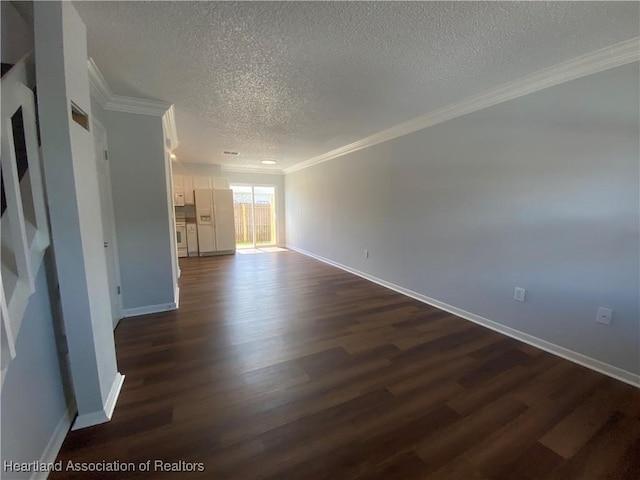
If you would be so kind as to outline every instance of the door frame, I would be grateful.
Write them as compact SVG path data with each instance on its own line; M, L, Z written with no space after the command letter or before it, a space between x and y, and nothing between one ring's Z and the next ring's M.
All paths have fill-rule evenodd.
M106 207L108 219L102 218L103 225L108 221L110 233L110 241L111 250L113 257L115 279L109 279L110 284L113 280L119 289L116 296L117 300L116 304L117 310L113 316L116 319L112 326L114 330L123 316L123 307L121 285L121 277L119 265L119 259L116 230L112 188L111 181L110 165L107 130L102 123L93 116L92 121L94 143L96 136L100 135L104 147L107 154L107 158L96 158L97 170L101 169L100 162L106 162L104 169L105 173L104 178L106 185L102 185L107 196L107 203ZM101 181L100 174L97 181ZM110 260L106 259L107 263Z
M254 229L253 236L253 243L252 247L239 247L242 248L250 248L273 247L278 246L278 237L279 233L278 222L278 218L279 214L278 209L278 188L276 184L259 183L237 182L233 182L229 181L229 187L231 190L233 186L248 187L252 187L252 212ZM273 243L266 245L262 245L258 246L256 241L255 224L255 198L254 187L269 187L274 189L274 205L275 237Z

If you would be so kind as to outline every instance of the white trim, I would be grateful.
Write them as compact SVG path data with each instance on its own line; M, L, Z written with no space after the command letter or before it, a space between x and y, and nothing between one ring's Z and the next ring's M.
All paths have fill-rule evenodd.
M169 103L155 100L138 98L114 94L107 82L92 58L88 58L88 69L90 90L95 99L104 109L121 112L155 116L163 116L173 105Z
M176 123L175 118L175 110L172 104L162 117L163 125L165 132L166 141L170 142L165 146L171 151L175 150L179 145L179 140L178 136Z
M169 311L176 310L177 306L175 302L171 303L154 305L124 309L123 312L123 318L133 317L138 316Z
M563 347L480 316L397 285L323 257L287 244L287 248L343 270L407 296L445 311L467 320L555 355L633 386L640 388L640 375L628 371Z
M71 404L65 411L55 428L40 458L40 464L52 464L56 459L63 442L71 426L77 411L75 404ZM37 471L32 473L30 480L46 480L49 472L43 471Z
M88 63L88 68L90 91L98 103L105 109L109 101L114 95L105 79L93 59L89 56Z
M232 255L236 253L236 249L234 248L235 249L225 250L214 251L208 252L204 252L199 254L199 257L208 257L217 256L228 255ZM270 245L268 246L272 246L274 245Z
M0 345L1 363L1 381L0 385L4 386L4 379L5 379L9 364L16 356L15 345L15 337L12 332L11 327L8 307L4 293L3 279L0 274L0 291L3 293L0 296L0 311L1 321L0 330L1 341ZM27 302L22 303L28 303L28 299Z
M283 173L288 174L377 144L394 139L419 130L513 99L550 87L595 73L640 60L639 36L631 39L561 63L506 83L424 115L399 124L352 143L317 156L284 169Z
M272 183L254 182L229 182L229 188L233 190L233 186L251 187L252 195L252 215L255 214L253 207L255 206L254 199L255 192L254 187L266 187L273 188L274 192L275 223L275 243L267 245L258 245L254 242L253 247L246 247L254 249L264 247L281 247L278 241L281 236L285 236L280 231L279 222L280 210L279 206L281 192L280 193L278 185ZM234 248L233 255L237 252L238 248L237 245L235 250Z
M170 103L146 99L114 95L106 105L104 108L107 110L129 113L153 116L162 116L168 111L171 106Z
M33 108L33 96L30 90L23 84L13 82L9 83L2 81L2 113L1 152L0 161L3 171L3 179L6 201L6 212L10 224L12 237L10 245L14 253L19 281L25 283L29 288L29 295L35 292L35 283L34 272L36 265L32 265L30 261L30 248L24 214L24 209L17 167L16 152L12 133L13 131L11 115L21 107L25 110L29 107ZM15 324L13 330L17 338L21 318L11 318L11 322ZM27 162L29 167L29 159L27 155Z
M125 376L118 372L117 373L104 406L104 411L110 421L112 416L122 387L125 380Z
M120 392L125 379L125 376L117 372L104 405L103 409L98 411L82 414L77 416L71 430L76 430L96 425L110 421Z
M72 426L71 430L73 431L108 422L111 419L106 416L105 410L97 410L99 411L78 415Z
M31 191L35 216L35 226L37 231L32 242L31 249L41 253L50 245L50 239L46 200L45 199L43 170L41 150L38 145L37 120L35 108L35 98L32 98L32 107L23 108L23 119L28 162L29 166L29 176L31 184ZM33 264L39 266L39 262Z
M108 204L107 209L108 210L107 219L102 219L104 224L105 221L109 223L109 229L111 233L110 244L114 262L114 272L115 278L109 281L115 281L117 286L121 288L122 283L120 269L120 263L116 231L115 218L111 181L111 161L108 154L109 150L107 131L103 124L94 116L92 120L93 129L92 134L94 141L97 135L102 136L103 147L107 153L107 158L103 158L100 154L97 154L96 161L96 165L98 169L105 168L105 177L106 185L103 185L106 191ZM121 318L123 309L121 292L117 294L117 310L115 313L118 319L113 327L115 329ZM98 164L102 162L107 162L106 167L100 167Z
M221 165L221 171L224 173L250 173L257 174L278 175L282 175L284 174L282 170L274 169L263 169L259 167L236 165Z
M19 330L27 308L31 294L27 284L18 279L7 305L8 321L11 329L7 331L13 335L14 346L18 336Z
M49 245L49 229L41 167L41 152L37 142L35 97L28 84L33 85L34 67L32 53L21 59L2 80L2 116L0 137L2 141L0 161L4 170L3 181L7 204L6 217L3 216L2 223L9 222L12 237L9 246L14 253L17 269L17 277L11 293L4 290L4 284L0 281L3 299L2 304L2 331L1 346L3 350L1 363L3 384L9 364L16 355L15 344L31 294L35 292L35 280L43 262L44 252ZM18 175L12 131L12 114L22 107L24 134L32 205L35 215L34 223L25 218L21 183Z

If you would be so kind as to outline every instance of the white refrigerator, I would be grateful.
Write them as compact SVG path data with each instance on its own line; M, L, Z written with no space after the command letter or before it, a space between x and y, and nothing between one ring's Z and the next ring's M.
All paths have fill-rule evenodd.
M233 194L231 189L204 189L196 188L194 192L195 197L196 221L198 236L199 256L235 253L235 232L233 202Z

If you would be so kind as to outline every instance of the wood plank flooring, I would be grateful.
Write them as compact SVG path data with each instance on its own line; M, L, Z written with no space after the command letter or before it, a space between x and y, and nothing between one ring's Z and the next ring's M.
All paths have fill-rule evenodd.
M640 479L640 390L541 351L294 252L182 259L180 311L122 320L116 331L117 362L126 379L111 423L69 433L57 459L66 462L134 462L136 471L111 473L53 472L49 478L312 479L422 479L437 480ZM153 470L155 461L203 463L204 472L165 473ZM151 472L141 472L137 465L152 459Z

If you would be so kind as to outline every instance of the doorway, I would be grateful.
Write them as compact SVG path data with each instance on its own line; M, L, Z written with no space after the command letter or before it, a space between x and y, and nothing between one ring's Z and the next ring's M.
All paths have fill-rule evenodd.
M236 249L275 246L277 241L275 186L245 185L231 185L233 196L235 229Z
M122 315L119 266L115 230L115 220L111 184L106 131L100 122L94 119L92 123L97 170L102 222L103 226L103 238L108 278L112 320L114 330Z

